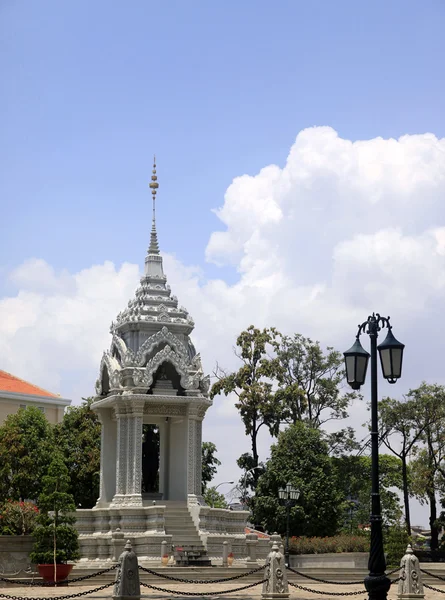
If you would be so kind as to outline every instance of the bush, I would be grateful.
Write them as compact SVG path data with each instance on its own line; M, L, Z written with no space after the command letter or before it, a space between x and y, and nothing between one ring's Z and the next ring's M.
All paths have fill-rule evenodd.
M29 501L19 501L7 500L0 509L0 535L31 535L36 525L36 521L39 511L36 505Z
M387 533L385 536L385 552L387 556L387 563L389 567L396 567L400 565L400 562L406 551L407 547L411 542L411 539L404 526L399 523L388 528Z
M315 554L330 553L353 552L369 552L370 541L368 535L352 535L343 534L330 537L292 537L289 542L290 554Z

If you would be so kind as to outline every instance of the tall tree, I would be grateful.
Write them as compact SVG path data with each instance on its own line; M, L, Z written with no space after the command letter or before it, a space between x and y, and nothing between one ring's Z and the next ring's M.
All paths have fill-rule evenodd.
M217 449L215 445L211 442L202 442L202 493L205 494L207 487L208 483L210 483L214 477L217 471L217 467L221 465L221 462L216 457Z
M344 514L344 519L351 527L351 518L354 526L361 525L369 523L371 490L371 471L372 465L370 456L345 455L340 457L333 457L332 460L336 470L338 486L341 490ZM388 526L398 523L402 513L398 494L393 488L402 489L403 485L400 459L392 455L380 454L379 461L380 492L383 523ZM353 502L353 514L349 513Z
M296 333L293 337L283 336L274 341L280 385L277 397L282 403L282 417L284 421L294 424L300 421L306 421L311 427L319 428L328 421L344 419L348 416L348 407L353 398L357 397L357 392L350 392L342 393L342 383L345 377L344 366L344 360L342 354L329 346L324 352L318 341L314 341ZM345 432L344 438L350 438L350 432ZM339 440L338 435L332 442L336 445Z
M277 443L271 447L271 457L266 466L266 472L259 478L253 507L254 521L270 531L284 532L286 528L286 508L279 503L278 490L289 482L300 491L300 498L290 513L291 535L323 536L336 534L339 526L341 495L335 470L329 452L327 444L323 439L320 431L302 422L298 422L279 434Z
M407 533L411 535L409 495L408 459L413 448L417 444L423 433L428 423L424 418L419 418L419 404L414 400L406 399L402 402L388 397L381 400L379 404L379 420L381 424L381 440L386 447L401 460L405 521ZM425 415L428 419L428 414Z
M54 448L53 429L42 412L36 407L29 406L25 409L21 409L15 414L8 415L4 423L0 428L0 495L3 499L10 498L14 500L36 500L42 490L42 479L49 465Z
M277 341L278 332L273 328L260 330L251 325L247 330L242 332L237 339L235 353L242 362L242 365L238 371L229 374L225 373L218 367L215 372L217 380L212 387L210 394L212 398L221 393L227 395L234 393L237 398L235 405L239 411L244 424L246 434L251 438L252 459L254 468L259 465L258 445L257 441L259 432L262 427L267 427L272 436L277 436L281 419L280 410L280 405L275 396L272 383L277 374L278 366L277 360L268 353L273 351L273 344ZM256 469L252 473L255 486L259 476Z
M437 499L436 494L442 485L444 473L443 461L445 457L445 386L437 384L428 384L424 381L418 388L409 391L407 397L416 404L418 422L418 426L425 425L420 438L423 443L423 447L413 446L416 458L411 464L413 472L413 490L421 501L428 500L430 511L429 521L431 530L431 549L435 551L438 547L439 524L437 512Z
M99 495L100 461L101 427L97 415L91 408L93 398L83 399L82 405L68 407L65 413L62 422L55 427L55 436L57 445L63 454L68 469L71 482L69 492L73 495L76 506L83 508L90 508L94 506Z

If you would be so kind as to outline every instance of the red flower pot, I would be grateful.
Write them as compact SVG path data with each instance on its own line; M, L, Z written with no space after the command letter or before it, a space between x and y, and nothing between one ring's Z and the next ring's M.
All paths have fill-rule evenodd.
M74 564L56 564L56 569L54 569L54 564L41 564L37 565L40 576L47 582L58 582L66 580L68 576L73 568ZM56 575L56 578L53 577Z

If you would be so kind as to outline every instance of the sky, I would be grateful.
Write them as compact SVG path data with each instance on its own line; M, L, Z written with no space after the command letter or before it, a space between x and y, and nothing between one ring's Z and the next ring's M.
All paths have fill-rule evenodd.
M343 351L351 345L358 325L374 310L391 316L396 337L406 344L403 379L395 386L381 386L381 393L400 397L423 380L445 384L443 307L445 296L445 127L444 105L445 4L440 0L358 3L352 0L322 1L151 1L77 0L34 2L3 0L0 4L0 195L2 222L0 241L0 367L73 400L92 395L102 352L109 347L109 324L132 297L142 270L151 224L149 181L154 153L157 158L159 182L157 224L165 271L172 289L196 320L193 339L209 374L217 362L229 370L238 367L232 350L238 333L248 325L273 326L288 334L298 332ZM204 439L216 442L221 465L215 483L240 477L235 458L250 448L231 397L216 399L204 422ZM364 403L352 405L350 421L364 438L367 413ZM270 438L261 436L261 459L268 457ZM426 525L426 512L415 504L414 517ZM236 444L227 444L228 431L235 434Z

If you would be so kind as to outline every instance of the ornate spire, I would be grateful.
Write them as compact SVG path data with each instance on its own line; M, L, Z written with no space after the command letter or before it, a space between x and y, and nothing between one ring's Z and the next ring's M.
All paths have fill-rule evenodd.
M151 179L149 186L152 191L153 207L152 226L150 240L150 245L148 251L149 254L159 255L159 247L157 237L155 215L156 217L155 211L156 195L159 185L157 181L156 168L156 157L154 157L153 169Z

